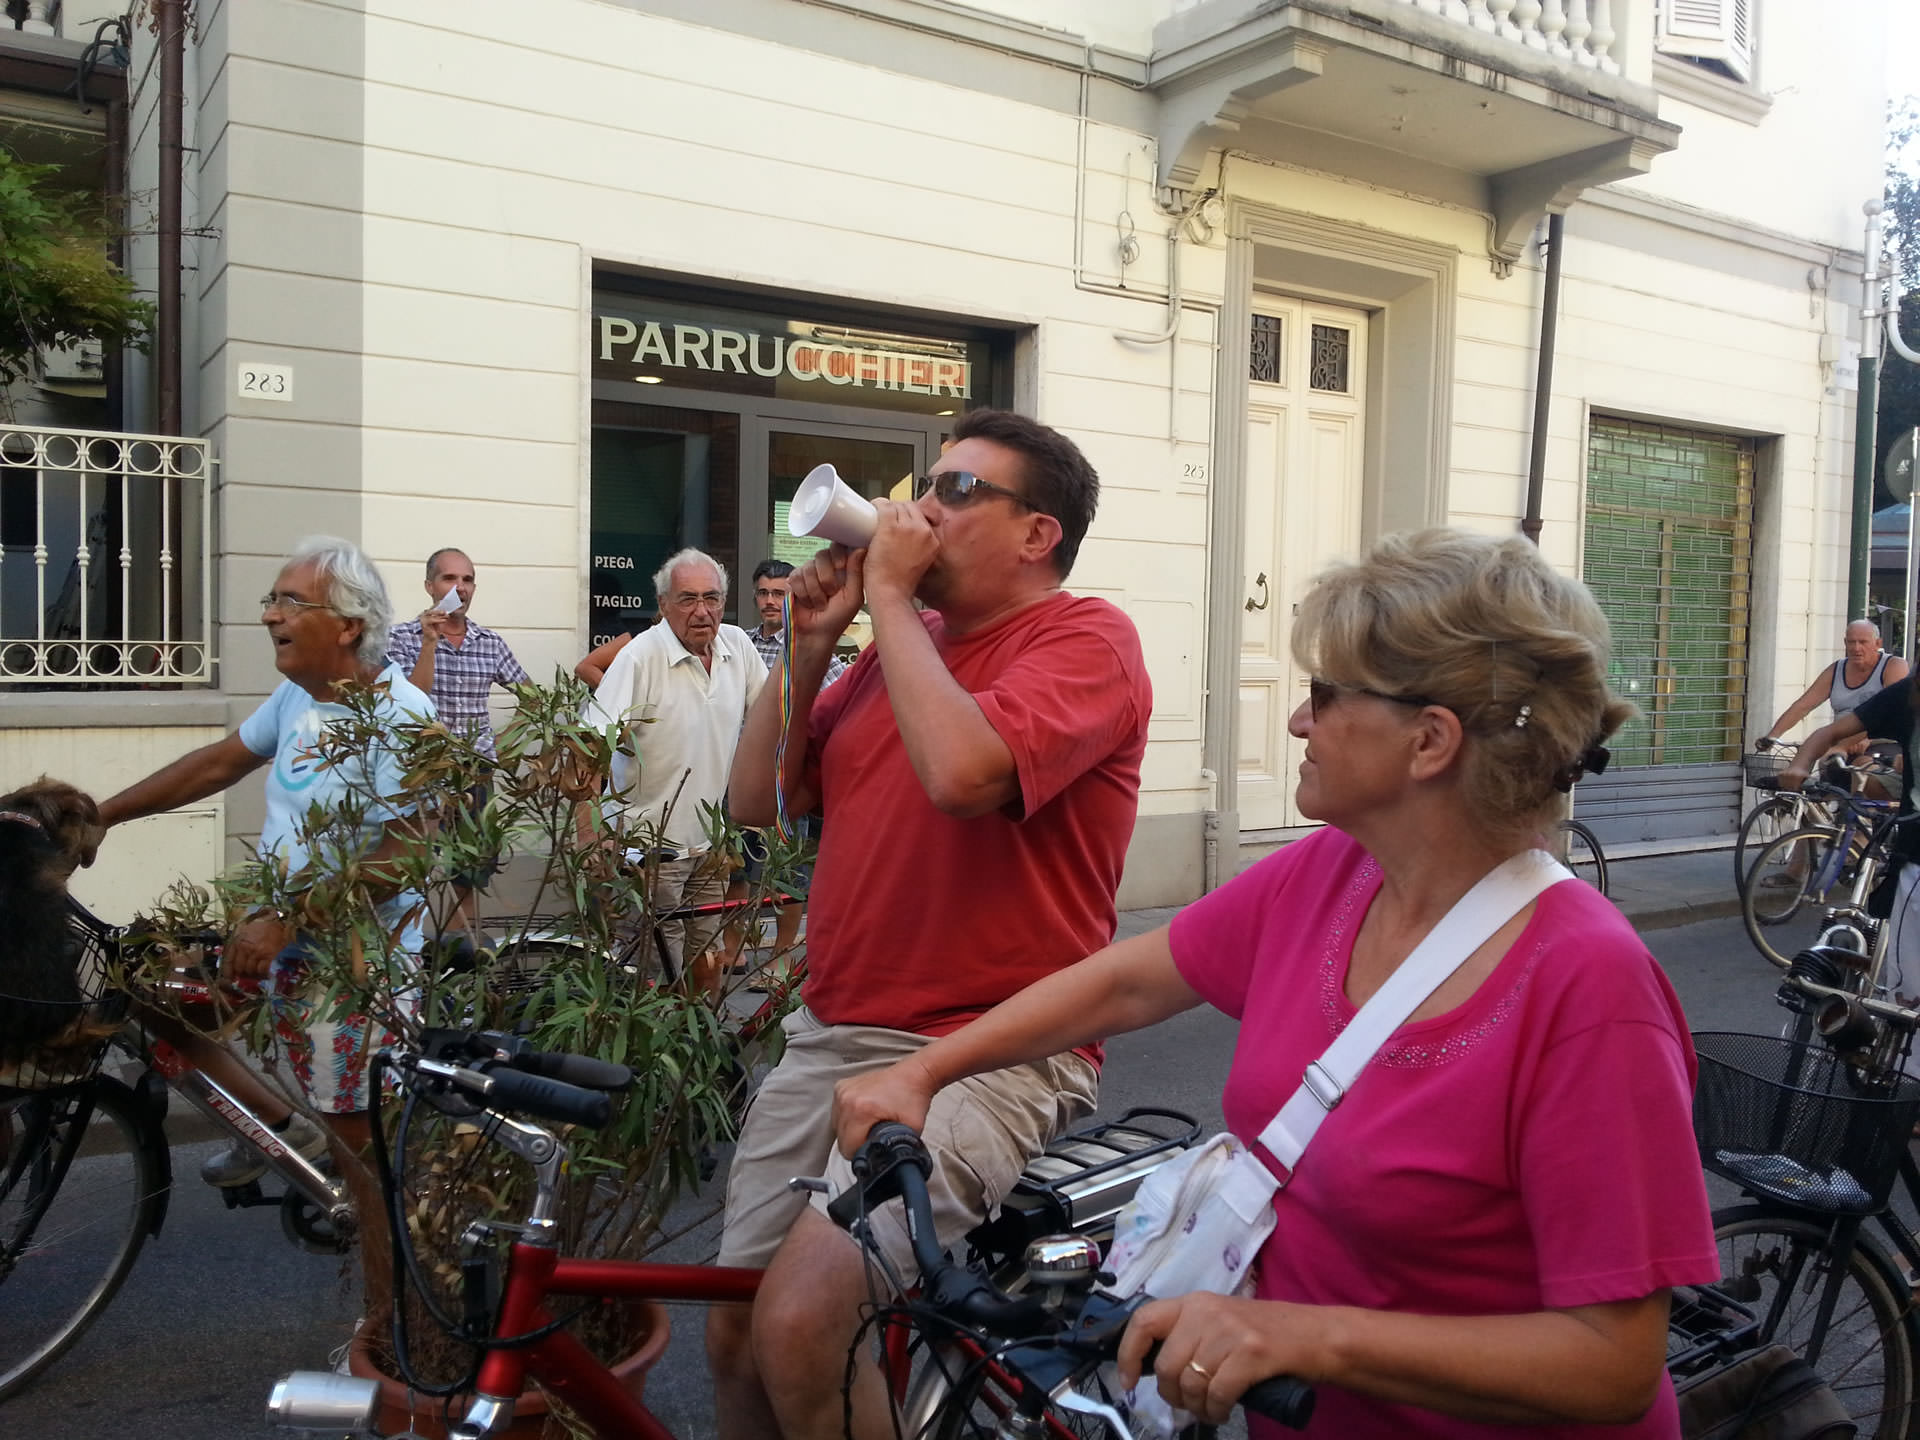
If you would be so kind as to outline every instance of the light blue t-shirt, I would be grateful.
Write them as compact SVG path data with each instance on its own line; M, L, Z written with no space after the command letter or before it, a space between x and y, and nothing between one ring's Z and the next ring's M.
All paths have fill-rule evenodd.
M293 872L308 864L308 852L301 835L302 822L315 802L330 808L349 797L358 797L364 805L363 843L368 851L379 844L382 824L414 810L402 797L402 767L394 751L380 746L339 765L323 763L314 747L325 726L350 714L344 705L319 701L291 680L285 680L239 728L239 739L256 755L273 758L265 788L266 812L259 851L278 855ZM376 681L389 687L376 713L390 723L434 718L432 700L413 685L398 666L389 664ZM420 904L418 892L405 892L383 903L378 911L391 932ZM423 938L423 924L415 917L397 938L402 949L418 952Z

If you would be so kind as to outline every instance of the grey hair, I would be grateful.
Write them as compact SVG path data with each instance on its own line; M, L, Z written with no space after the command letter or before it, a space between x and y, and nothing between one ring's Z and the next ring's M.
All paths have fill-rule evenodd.
M701 564L711 567L717 575L723 602L729 590L728 573L724 565L706 553L696 548L688 547L670 556L653 576L653 584L657 605L664 610L674 570L692 564Z
M363 627L356 654L361 662L374 665L383 660L393 621L393 611L385 582L364 552L352 542L335 537L315 535L301 540L288 558L287 565L312 563L320 580L326 585L326 604L344 618L361 620Z
M1883 637L1878 623L1864 617L1850 621L1845 629L1850 630L1855 626L1866 626L1877 640Z
M450 546L444 546L433 552L427 559L425 567L425 578L429 583L437 577L438 571L437 567L439 559L447 553L459 553L471 563L471 556L460 547Z

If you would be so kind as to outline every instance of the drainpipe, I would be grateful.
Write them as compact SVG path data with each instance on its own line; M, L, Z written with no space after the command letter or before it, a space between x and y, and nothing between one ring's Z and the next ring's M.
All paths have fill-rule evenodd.
M181 301L182 279L181 236L183 147L185 0L155 0L160 50L160 86L158 122L158 201L157 416L159 433L179 436L182 424L181 383Z
M110 231L109 256L116 269L124 273L127 265L126 235L129 228L127 154L128 114L123 90L122 96L105 103L105 144L104 165L107 178ZM134 428L125 390L125 346L115 344L103 348L103 372L108 414L113 428L124 432Z
M1543 526L1542 507L1552 380L1556 344L1564 217L1557 212L1549 217L1547 239L1548 251L1542 305L1526 507L1520 529L1537 547Z
M1864 207L1867 221L1860 320L1861 353L1859 357L1851 531L1846 618L1850 619L1866 617L1870 574L1871 519L1874 481L1878 394L1878 333L1880 321L1881 200L1869 200Z
M1870 577L1874 536L1874 437L1880 425L1880 212L1885 207L1876 199L1866 201L1866 252L1860 264L1860 393L1853 403L1853 541L1847 545L1847 619L1857 620L1866 614L1866 583Z

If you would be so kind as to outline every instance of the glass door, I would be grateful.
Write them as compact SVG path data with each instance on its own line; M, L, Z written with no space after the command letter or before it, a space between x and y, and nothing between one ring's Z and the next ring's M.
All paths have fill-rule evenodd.
M749 432L743 466L742 515L761 517L757 525L742 524L740 581L736 586L740 623L749 628L758 623L747 578L761 559L776 558L798 565L811 559L824 542L788 535L788 513L798 484L817 464L830 463L845 482L866 498L910 498L912 478L924 472L938 447L938 430L931 425L893 428L769 419L755 422Z

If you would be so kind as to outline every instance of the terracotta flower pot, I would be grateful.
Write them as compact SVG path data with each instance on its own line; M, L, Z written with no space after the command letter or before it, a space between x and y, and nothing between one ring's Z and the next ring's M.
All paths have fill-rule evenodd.
M446 1420L464 1417L467 1398L456 1400L449 1411L442 1399L416 1394L375 1367L370 1354L371 1333L364 1323L351 1342L348 1356L351 1375L378 1381L380 1391L379 1424L382 1433L401 1433L410 1430L427 1440L444 1440ZM646 1332L637 1349L608 1368L636 1400L643 1395L646 1374L665 1352L669 1337L669 1312L656 1301L637 1301L647 1320ZM517 1400L513 1423L501 1434L518 1439L535 1440L541 1435L549 1412L544 1392L530 1385Z

